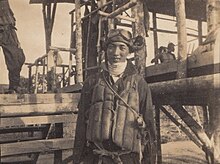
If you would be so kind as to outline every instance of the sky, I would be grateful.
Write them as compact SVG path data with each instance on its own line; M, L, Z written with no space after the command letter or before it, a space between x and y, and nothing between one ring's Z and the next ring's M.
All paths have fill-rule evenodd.
M16 20L16 25L18 38L20 42L21 46L24 51L26 58L25 62L29 63L33 63L35 60L37 58L44 55L46 51L45 48L45 34L43 21L42 8L42 4L29 4L29 0L9 0L10 6L14 13ZM70 43L70 17L69 12L74 8L74 4L58 4L57 7L57 13L55 17L55 21L53 33L52 38L52 45L59 47L69 47ZM0 71L2 72L0 78L0 84L8 84L8 75L2 50L0 47ZM21 75L27 77L28 75L27 66L23 65Z
M43 21L42 8L42 4L34 4L30 5L28 0L9 0L10 6L14 13L16 19L16 23L17 31L18 38L25 53L26 59L25 63L32 63L39 57L43 56L46 52L45 47L45 34ZM65 4L57 4L57 13L55 17L55 22L53 31L52 36L52 46L63 47L69 48L70 42L70 17L69 12L74 9L74 5L67 3ZM0 47L0 71L2 72L0 76L0 84L8 84L8 75L4 59L3 53ZM177 45L177 36L169 34L164 34L158 33L159 46L166 46L170 41ZM153 34L151 31L148 38L146 38L147 47L148 55L146 64L150 66L150 62L154 55L153 38ZM161 28L169 30L176 30L176 23L173 21L167 22L160 20L158 22L158 28L162 29ZM197 28L197 22L193 21L187 21L187 27L193 28ZM27 66L24 65L22 69L21 75L28 78L28 73ZM188 43L188 47L192 47L198 45L197 41ZM196 34L194 30L188 31L188 32ZM150 18L150 25L152 28L152 21ZM174 16L168 18L175 20ZM193 38L188 38L186 39L190 40ZM176 48L175 54L177 54L177 50ZM160 16L164 17L163 15Z

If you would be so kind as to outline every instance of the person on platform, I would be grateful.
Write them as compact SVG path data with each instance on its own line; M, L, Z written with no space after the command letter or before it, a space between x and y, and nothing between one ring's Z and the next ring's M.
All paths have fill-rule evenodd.
M173 53L175 50L175 45L171 42L170 42L167 47L165 47L161 46L158 51L158 53L155 58L151 60L151 63L154 63L158 61L159 58L160 62L161 63L166 63L171 61L176 60L176 58L174 54Z
M127 56L133 51L133 47L132 36L130 32L123 29L113 29L109 31L105 44L105 61L102 65L98 73L92 75L85 80L82 90L79 105L78 117L75 134L74 153L74 164L82 162L84 164L136 164L140 163L147 164L155 164L156 151L155 134L155 125L153 111L151 92L144 78L137 72L136 68L131 61L127 60Z
M15 25L16 19L15 21L14 15L9 5L9 4L8 0L0 0L0 46L2 47L5 60L8 71L9 85L9 89L7 93L20 93L21 91L20 84L19 86L20 80L20 74L22 66L23 65L25 60L25 56L23 51L20 46L16 33L16 29Z

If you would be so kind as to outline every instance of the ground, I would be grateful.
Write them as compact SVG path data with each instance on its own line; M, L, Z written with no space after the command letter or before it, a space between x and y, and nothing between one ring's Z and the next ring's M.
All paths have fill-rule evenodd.
M193 142L189 141L177 141L175 142L169 142L165 144L162 144L162 148L163 164L203 164L207 163L206 161L204 152L196 146Z
M162 144L162 154L163 160L162 164L206 164L205 155L203 151L196 146L193 142L189 141L176 141L174 142L169 142L165 144ZM47 156L43 155L44 156L40 156L40 157L37 164L53 164L53 161L51 161L52 155Z

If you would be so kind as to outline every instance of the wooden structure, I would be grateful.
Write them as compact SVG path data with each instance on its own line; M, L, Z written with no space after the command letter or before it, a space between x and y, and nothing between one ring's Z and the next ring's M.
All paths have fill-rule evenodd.
M73 136L66 137L62 134L66 127L71 127L69 128L74 129L76 122L76 117L75 113L77 109L76 104L77 104L79 95L75 94L28 94L20 96L18 95L8 95L0 94L0 136L0 145L1 143L0 152L1 156L0 161L2 163L8 163L19 162L21 163L29 161L29 163L36 163L40 153L53 152L54 154L54 163L60 164L64 160L62 157L62 150L72 149L73 145Z
M55 15L55 8L57 3L66 2L76 4L76 8L70 12L72 19L71 25L72 41L74 37L74 29L76 29L75 47L70 46L77 49L76 59L79 63L75 66L79 76L77 82L81 83L82 79L82 66L84 66L84 73L92 73L87 70L95 68L99 63L102 55L101 46L99 41L103 39L109 28L115 28L119 26L131 27L136 33L145 36L148 29L153 31L155 51L158 49L158 39L157 32L169 33L178 35L178 43L179 49L178 56L178 60L167 63L153 65L145 68L145 60L147 53L145 47L135 54L136 63L141 74L145 76L151 88L156 111L158 152L158 164L162 162L160 143L160 109L178 126L185 132L190 139L206 153L207 159L212 164L220 161L219 156L219 137L220 113L218 108L220 107L219 82L220 71L219 67L220 63L219 56L219 43L220 33L214 29L218 26L219 20L219 2L215 0L158 0L151 0L143 1L139 0L123 1L104 1L100 4L93 0L82 3L78 0L73 1L67 0L31 0L30 3L36 3L43 4L43 8L48 10L43 10L45 23L46 31L46 43L47 47L51 46L49 41L52 31L52 26ZM208 124L208 128L201 127L185 110L184 105L198 105L203 107L204 115ZM177 22L177 31L171 31L157 28L157 20L162 18L158 18L158 13L176 17ZM187 57L186 46L186 36L198 37L200 46L194 53ZM198 20L198 35L186 33L186 28L185 23L186 19ZM191 130L189 131L186 129L165 110L164 105L170 105ZM202 23L207 21L209 34L204 42L202 34ZM153 16L153 28L148 28L148 12L151 12ZM119 15L129 9L131 9L131 16L127 13L130 16ZM80 7L85 7L85 14L82 18ZM73 92L70 86L62 91ZM125 20L130 23L123 23L117 20ZM53 3L54 9L51 15L51 7ZM81 28L80 20L84 24ZM206 51L199 51L205 47ZM85 62L83 63L82 57Z

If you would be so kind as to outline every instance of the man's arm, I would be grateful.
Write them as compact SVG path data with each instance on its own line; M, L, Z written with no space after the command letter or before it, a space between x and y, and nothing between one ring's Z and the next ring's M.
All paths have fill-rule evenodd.
M77 120L75 133L74 150L74 164L80 163L81 160L86 146L86 112L89 108L90 100L91 99L90 84L89 85L90 79L86 80L82 89L81 94L80 100L78 106L79 109L78 114Z
M143 80L139 85L142 88L140 92L141 94L140 93L141 98L140 109L142 111L143 117L145 121L146 125L146 138L145 138L147 142L144 144L146 144L144 148L143 161L144 164L155 164L156 156L156 131L154 117L153 107L152 102L152 98L150 89L144 79ZM146 87L143 87L144 86Z

